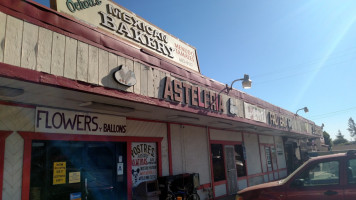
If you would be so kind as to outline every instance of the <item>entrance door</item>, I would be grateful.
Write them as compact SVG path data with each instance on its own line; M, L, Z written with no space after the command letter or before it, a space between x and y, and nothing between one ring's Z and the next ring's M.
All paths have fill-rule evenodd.
M236 194L238 190L237 182L237 178L236 163L234 153L235 153L234 148L234 146L226 145L225 146L225 151L224 149L226 162L227 179L228 193L229 195L234 194Z
M277 161L276 154L274 146L270 145L261 145L260 147L262 163L266 163L262 165L263 168L263 172L267 174L264 177L265 182L267 182L275 180L278 178L278 174L276 173L275 175L274 171L277 170Z
M30 191L30 199L37 200L45 200L49 199L53 200L78 199L88 200L109 199L122 199L126 198L126 186L122 187L126 182L126 171L124 170L124 174L118 173L117 164L122 163L120 166L125 166L126 160L126 143L100 142L83 142L61 141L34 141L32 145L31 170Z
M84 185L84 195L88 200L103 199L116 199L115 177L116 168L115 161L115 145L112 143L89 143L85 145L84 157L84 165L82 169L83 173Z

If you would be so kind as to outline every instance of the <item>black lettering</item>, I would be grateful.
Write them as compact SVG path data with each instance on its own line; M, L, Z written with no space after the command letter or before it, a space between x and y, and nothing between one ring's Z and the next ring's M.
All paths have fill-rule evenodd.
M84 128L80 127L80 123L81 125L83 121L79 118L84 118L84 115L76 115L77 119L78 117L77 122L77 130L80 131L84 130Z
M107 124L104 123L103 131L106 132L107 132Z
M84 126L84 130L88 130L86 128L87 126L89 131L91 131L90 125L92 120L93 119L89 116L85 116L84 124L85 122Z
M68 118L68 120L65 119L65 115L66 114L62 113L62 117L64 124L64 129L68 129L67 128L69 124L72 130L73 130L76 123L77 116L76 118L76 115L73 121L71 120L73 119Z
M57 112L52 116L52 125L54 128L58 129L62 126L63 120L62 122L62 117L61 113ZM55 124L56 120L55 121L56 116L59 116L59 124L57 125Z
M99 126L98 127L98 123L94 120L97 120L99 118L97 117L93 117L92 120L92 122L95 126L95 128L91 130L93 131L97 131Z
M37 115L37 122L36 126L38 129L39 125L39 122L42 118L40 116L41 113L46 113L46 111L38 110Z
M49 115L48 111L45 111L46 115L46 126L44 127L48 128L52 128L53 127L49 126L48 121L48 115Z

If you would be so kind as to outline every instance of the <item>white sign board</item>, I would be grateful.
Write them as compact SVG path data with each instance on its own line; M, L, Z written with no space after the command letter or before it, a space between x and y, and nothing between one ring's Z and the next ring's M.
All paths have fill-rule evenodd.
M157 154L156 143L132 143L131 149L132 159L132 179L133 187L136 187L139 183L152 180L156 180L157 178Z
M245 118L260 122L267 123L266 116L266 114L265 109L260 108L251 104L244 102L244 104Z
M117 116L97 114L95 113L88 113L72 111L47 108L41 107L36 107L35 132L58 133L83 134L105 134L103 135L111 134L123 135L127 132L126 123L126 118Z
M109 32L114 35L119 37L140 48L143 48L173 61L191 70L199 72L197 57L195 48L183 42L166 32L128 10L108 0L56 0L56 5L57 11L70 15L93 26Z

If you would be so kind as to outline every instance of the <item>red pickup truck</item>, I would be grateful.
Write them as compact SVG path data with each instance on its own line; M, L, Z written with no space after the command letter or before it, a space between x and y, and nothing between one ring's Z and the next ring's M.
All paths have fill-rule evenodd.
M346 153L342 153L315 157L310 159L301 166L286 178L281 180L258 185L246 188L238 192L236 200L356 200L356 150L351 150Z

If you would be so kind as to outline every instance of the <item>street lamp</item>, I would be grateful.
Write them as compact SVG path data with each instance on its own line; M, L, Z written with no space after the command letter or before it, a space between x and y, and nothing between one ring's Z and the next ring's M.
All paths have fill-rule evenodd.
M306 107L299 109L296 111L296 115L299 115L297 114L300 110L304 110L305 113L309 112L308 108Z
M231 91L232 89L233 84L237 81L242 81L242 86L244 89L248 89L251 88L252 82L249 78L249 75L245 74L244 73L244 78L234 80L231 84L229 88L228 84L226 84L227 93L229 93L230 89Z

